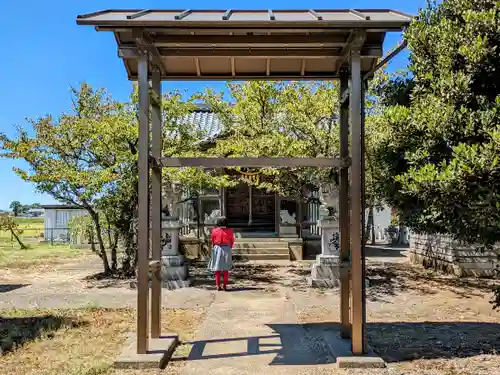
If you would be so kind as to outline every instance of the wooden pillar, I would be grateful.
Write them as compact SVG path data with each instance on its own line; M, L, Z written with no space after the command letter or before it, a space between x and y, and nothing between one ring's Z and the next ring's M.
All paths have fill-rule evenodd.
M280 223L281 219L280 215L281 205L281 198L279 194L277 193L275 193L275 231L278 237L280 236Z
M252 192L253 188L252 185L248 185L249 201L249 210L248 225L250 226L252 225L253 213L253 197Z
M361 200L362 204L361 209L362 212L361 225L362 232L361 237L362 238L361 245L362 276L362 302L363 312L362 310L363 318L363 348L366 353L366 346L366 262L365 235L366 237L365 228L365 216L366 212L365 189L366 188L365 181L365 96L367 88L367 82L362 80L361 105L361 173L362 195Z
M362 150L361 137L362 133L361 114L362 87L360 57L360 48L352 48L350 54L351 87L350 94L350 118L352 130L351 201L351 261L352 295L351 303L352 311L351 315L352 321L352 351L354 355L361 355L365 353L363 310L364 309L363 292L363 284L364 284L362 264L362 227L361 223L362 215Z
M138 62L139 98L139 128L138 151L138 172L139 176L138 189L138 255L137 296L137 354L147 354L149 342L148 321L149 284L148 275L149 239L149 132L149 100L148 55L149 54L145 53L139 57Z
M227 191L225 187L221 187L220 190L220 205L221 215L223 216L227 216L226 196L227 192Z
M303 216L302 201L301 199L297 199L296 202L297 209L296 220L298 230L298 234L299 238L302 238L302 226Z
M342 167L340 171L339 217L340 223L340 259L343 265L348 265L350 256L350 234L349 230L350 218L349 189L349 167ZM340 157L345 158L349 157L349 101L343 101L344 95L349 89L349 76L347 71L342 71L340 77L340 88L339 92L340 100ZM348 267L343 267L340 276L340 304L341 330L341 336L344 338L351 338L350 308L350 280Z
M155 96L152 102L152 122L151 127L152 137L152 156L157 161L152 170L151 195L152 202L151 206L152 244L152 261L161 262L161 227L162 191L162 171L158 161L161 156L162 146L162 125L161 102L161 73L158 68L154 68L152 75L152 88ZM152 278L151 305L151 338L159 338L161 335L161 285L160 268L158 267L155 271Z

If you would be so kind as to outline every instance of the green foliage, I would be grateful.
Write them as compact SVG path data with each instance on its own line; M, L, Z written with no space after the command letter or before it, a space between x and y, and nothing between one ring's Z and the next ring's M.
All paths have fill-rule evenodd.
M432 4L422 12L419 20L411 25L406 36L411 52L411 70L416 78L408 124L414 129L411 133L419 140L418 144L410 144L405 153L407 171L396 177L396 182L401 185L401 193L416 200L416 210L408 217L415 228L433 232L451 233L457 238L469 242L490 246L500 239L499 168L498 164L500 132L500 80L496 69L500 63L500 26L498 22L500 7L498 1L448 0L438 5Z
M21 241L20 236L22 234L23 230L19 228L18 224L12 217L7 214L1 214L0 217L0 231L6 231L11 233L11 235L15 238L19 245L21 249L27 249L26 245Z
M373 154L381 168L376 185L379 193L398 210L405 222L415 230L431 233L449 233L457 239L489 247L500 239L499 169L500 111L500 79L496 68L500 65L500 46L499 2L492 0L446 0L439 4L432 2L410 26L405 34L410 51L412 77L400 75L378 85L381 102L388 108L374 121L379 125Z
M138 197L137 190L138 181L137 156L138 126L136 106L137 102L137 89L133 92L130 101L122 103L116 101L103 90L95 90L87 84L82 84L80 88L72 90L73 110L55 119L50 116L30 121L33 132L20 127L16 136L11 138L4 134L0 135L1 156L16 159L25 159L29 168L15 170L20 177L35 184L37 190L50 194L59 201L79 206L88 211L88 216L76 220L73 231L83 231L92 238L93 250L102 258L105 274L117 271L117 249L119 238L125 249L122 270L126 274L134 274L137 250L135 227ZM168 93L162 98L163 134L163 155L183 156L192 154L193 144L201 139L203 132L196 123L179 123L178 119L193 109L192 101L184 102L179 93ZM170 173L166 172L166 183L179 179L188 187L213 183L209 174L203 171ZM157 100L151 92L151 100Z
M68 222L69 234L72 239L78 239L86 240L92 243L95 239L95 230L94 225L92 219L89 215L78 215L71 218Z
M255 157L259 156L276 157L293 157L300 156L317 157L322 156L327 157L338 156L339 133L338 128L338 87L328 83L306 82L279 82L251 81L246 83L230 84L227 87L230 99L225 101L223 93L207 92L202 99L217 113L223 125L221 134L208 151L212 155L230 157ZM292 197L304 197L308 189L325 181L335 180L337 171L333 168L328 170L319 170L315 168L266 168L261 171L265 178L261 178L258 183L248 180L242 175L239 179L251 184ZM221 183L234 183L234 180Z
M78 90L73 89L73 112L63 113L57 120L50 116L30 121L34 135L20 127L16 137L10 138L4 134L0 135L0 147L3 152L2 156L17 159L24 159L28 165L27 169L15 168L16 173L24 180L35 184L37 190L50 194L59 201L80 206L88 211L96 227L100 227L99 214L95 208L101 199L112 192L118 180L128 173L129 162L134 159L129 147L135 143L137 130L133 123L135 114L132 109L121 103L116 102L103 90L95 90L83 83ZM98 252L101 257L106 272L110 271L104 242L98 229L97 236L99 247Z
M23 209L23 205L18 201L12 201L9 207L12 211L14 215L15 216L19 216L21 213Z

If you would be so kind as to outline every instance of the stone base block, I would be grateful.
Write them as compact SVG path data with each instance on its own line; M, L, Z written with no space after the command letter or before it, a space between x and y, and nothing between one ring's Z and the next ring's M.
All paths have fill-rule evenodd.
M165 280L162 285L163 287L169 290L173 290L190 287L192 284L192 280L190 279L186 279L188 280Z
M149 339L149 351L145 354L137 354L136 348L137 343L135 334L130 334L129 337L122 352L115 361L113 367L119 369L151 369L156 368L161 369L165 368L168 362L172 356L179 342L178 335L173 335L165 336L158 339Z
M337 367L346 369L351 368L385 368L386 364L382 358L377 356L351 356L347 357L339 357L336 359Z
M298 239L300 240L293 240L288 242L289 252L290 256L290 260L295 261L295 260L299 261L304 259L303 250L303 244L302 239Z
M180 266L184 265L185 259L183 255L163 255L161 258L161 264L166 267L175 266Z
M339 287L340 283L340 280L319 279L316 279L312 277L308 277L307 279L307 283L309 287L316 288L335 288Z
M309 286L313 287L334 288L340 286L340 269L341 271L339 256L334 256L318 255L315 262L312 266L311 273L311 277L308 278L308 282Z
M188 265L186 264L185 264L181 266L176 266L162 267L161 270L161 276L162 280L184 280L188 279L189 275Z
M338 368L385 368L385 361L373 351L369 345L367 345L367 354L362 356L354 355L351 350L351 339L343 339L339 331L335 329L329 329L327 328L322 331L322 337L335 361Z

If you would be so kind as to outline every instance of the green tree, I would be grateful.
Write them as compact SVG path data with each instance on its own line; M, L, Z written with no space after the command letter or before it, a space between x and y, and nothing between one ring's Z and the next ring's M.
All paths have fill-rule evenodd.
M214 147L208 150L210 154L221 156L245 156L292 157L299 156L320 157L331 157L338 156L339 139L338 122L338 86L324 82L293 83L252 81L241 84L229 84L227 88L230 99L224 100L224 93L209 92L202 97L218 115L222 123L221 133L214 143ZM243 176L239 178L250 184L299 199L307 199L311 190L326 182L338 182L337 169L297 168L265 168L260 171L265 176L257 182L249 181Z
M19 127L16 138L9 138L3 133L0 137L0 145L5 157L24 159L28 165L27 169L15 168L16 173L24 180L35 184L37 190L50 194L58 201L79 206L87 210L95 225L99 248L97 253L102 259L105 273L111 272L100 228L99 212L96 208L97 201L108 192L118 178L121 165L127 161L121 149L116 148L116 138L127 137L126 130L130 123L129 113L123 109L123 105L114 101L102 90L95 90L83 83L79 89L73 89L73 111L62 115L56 120L50 116L30 121L34 135ZM124 149L128 145L119 143Z
M450 234L456 239L487 249L500 240L500 163L500 81L497 69L500 63L500 4L494 0L445 0L440 3L431 2L410 26L405 34L410 51L410 69L413 79L393 81L383 91L390 105L379 119L382 129L378 151L381 167L387 178L381 179L379 187L398 210L404 221L416 231Z
M10 205L10 209L11 209L15 217L19 216L22 213L23 209L23 205L18 201L12 201Z
M11 236L15 238L21 249L27 249L27 247L22 241L20 237L23 231L19 227L15 220L10 216L7 214L1 214L0 217L0 231L5 231L10 232Z
M398 105L388 108L382 120L390 128L400 130L387 132L385 144L391 147L389 161L396 166L391 172L395 191L391 196L404 214L406 220L414 229L434 233L450 233L460 240L490 246L500 239L500 207L497 203L500 192L498 188L498 159L500 92L500 83L496 69L500 61L500 52L497 47L500 41L498 19L500 8L497 1L447 0L439 4L431 3L411 25L405 35L411 52L411 62L410 71L415 75L410 106Z
M28 169L14 169L24 180L34 183L38 190L50 194L59 201L81 207L87 211L92 223L92 232L97 246L94 251L101 257L105 274L117 272L117 235L124 247L121 272L129 275L134 274L137 256L136 227L138 194L137 153L138 130L137 117L137 89L133 94L130 101L122 103L115 101L103 90L95 90L85 83L78 90L72 89L73 111L65 113L55 120L51 116L30 121L34 135L19 127L17 137L11 138L0 134L0 144L4 157L24 159L28 164ZM178 122L193 108L189 101L185 103L179 93L168 93L162 99L164 130L163 155L182 155L192 153L193 143L200 140L202 132L198 124ZM209 181L210 174L197 171L190 173L177 171L171 175L166 172L165 181L182 180L187 186L198 185L198 181ZM151 94L152 101L158 99ZM77 225L89 224L85 221Z
M228 85L229 101L224 92L208 92L203 98L218 115L222 123L220 135L213 142L213 147L207 152L219 156L243 156L294 157L298 156L319 157L339 157L339 98L338 85L327 82L266 82L252 81ZM242 176L238 178L250 184L301 200L311 199L311 191L327 183L339 184L338 168L321 169L315 168L266 168L261 171L264 177L257 182L249 180ZM378 166L371 154L374 123L371 119L379 114L379 103L375 89L370 86L365 105L367 114L366 119L366 201L371 217L371 228L373 235L373 210L381 207L381 197L375 189L372 175L378 173ZM378 73L376 77L377 88L383 80L387 81L386 74Z

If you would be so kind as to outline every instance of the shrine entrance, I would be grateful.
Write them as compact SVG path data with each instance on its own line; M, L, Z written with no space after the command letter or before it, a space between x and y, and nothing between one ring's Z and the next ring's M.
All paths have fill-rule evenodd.
M326 168L339 170L340 272L340 336L349 342L353 355L369 354L366 342L366 308L364 234L364 98L367 81L373 77L374 73L405 47L404 41L384 58L382 48L387 31L400 32L410 24L412 17L398 11L385 9L259 10L109 10L78 16L77 24L95 26L97 30L113 32L129 79L138 81L139 95L138 112L139 132L138 147L139 193L138 226L138 284L136 353L143 356L150 352L152 340L161 338L161 214L162 168L206 168L214 170L225 168ZM165 80L189 81L212 80L230 80L239 81L252 79L271 80L339 80L339 120L335 129L339 134L339 154L328 157L265 157L184 157L162 156L162 141L161 82ZM149 271L152 267L151 305L149 299Z
M238 231L243 232L264 232L275 233L276 224L276 195L263 189L258 189L245 183L240 183L235 187L226 189L225 196L225 216L228 218L229 226Z

